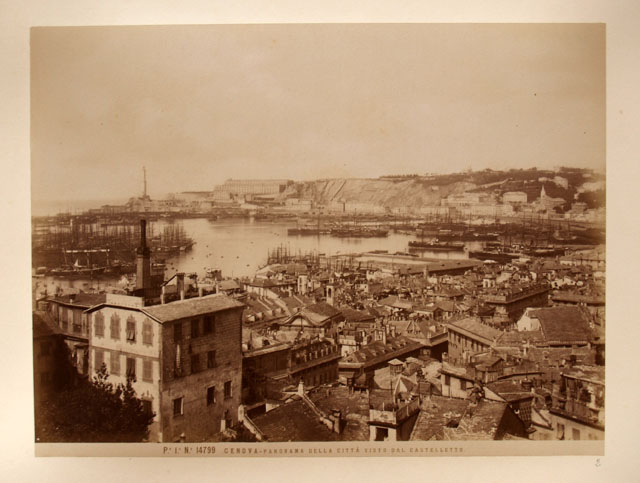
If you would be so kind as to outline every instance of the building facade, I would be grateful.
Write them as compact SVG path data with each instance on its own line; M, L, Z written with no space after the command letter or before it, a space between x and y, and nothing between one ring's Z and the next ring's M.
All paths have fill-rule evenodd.
M143 298L108 295L105 303L87 310L87 319L91 328L90 343L89 371L92 375L105 363L112 383L124 383L128 378L134 381L133 386L148 410L156 414L150 429L149 440L163 442L212 440L216 434L237 423L241 389L241 323L243 304L223 295L212 295L152 306L144 306Z

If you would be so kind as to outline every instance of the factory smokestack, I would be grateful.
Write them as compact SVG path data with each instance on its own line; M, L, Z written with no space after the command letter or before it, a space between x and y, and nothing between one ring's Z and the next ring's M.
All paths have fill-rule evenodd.
M151 269L150 250L147 245L146 236L146 220L142 219L140 221L140 245L137 249L136 254L137 272L136 283L136 290L144 289L145 291L151 288Z

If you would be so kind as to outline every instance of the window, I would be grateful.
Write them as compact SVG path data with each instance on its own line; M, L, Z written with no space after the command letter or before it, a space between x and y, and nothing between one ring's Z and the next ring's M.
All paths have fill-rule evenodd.
M176 350L174 362L174 377L180 377L183 375L182 370L182 364L181 349L180 345L176 345Z
M207 388L207 405L211 405L216 403L215 396L215 386L210 386L212 387Z
M572 439L575 440L580 440L580 430L576 428L573 428L572 431Z
M191 373L195 373L200 371L200 365L199 354L195 354L191 355Z
M175 323L174 324L174 342L180 342L182 339L182 326L181 322L177 322Z
M152 401L148 400L142 400L142 404L144 413L147 414L151 414L152 412Z
M115 375L119 375L120 373L120 356L118 352L113 351L110 355L111 374Z
M460 380L460 386L461 390L466 390L466 381L464 380Z
M193 319L191 322L191 338L195 338L199 336L199 319Z
M213 316L205 316L204 318L203 331L204 334L210 334L215 333L215 329L214 320Z
M145 319L143 323L142 335L143 339L143 344L148 345L152 345L153 343L153 327L152 323L149 319Z
M120 318L118 314L114 313L110 318L110 337L115 340L119 340L120 338Z
M208 351L207 356L207 366L208 368L212 368L216 367L216 351L214 350L212 351Z
M127 341L130 342L135 342L136 340L136 321L134 317L130 316L127 320L127 329L126 333Z
M152 361L148 359L143 359L143 381L150 382L152 381Z
M449 375L445 375L445 385L450 385L450 377Z
M67 309L63 307L59 310L61 310L61 323L63 330L65 330L66 331L68 327L68 322Z
M232 396L232 390L231 381L227 381L224 385L224 398L227 399L231 398Z
M96 372L100 370L104 361L104 355L103 351L99 349L95 349L94 352L94 369Z
M565 431L564 424L557 423L557 439L560 440L564 440L564 429Z
M173 415L176 416L183 415L184 413L184 406L183 402L184 398L180 397L173 400Z
M82 315L81 311L76 310L72 312L73 318L73 332L76 333L81 333L82 329Z
M98 337L104 337L104 317L102 313L98 312L95 317L94 331L94 335Z
M136 359L127 357L126 362L126 374L127 378L135 379L136 375Z

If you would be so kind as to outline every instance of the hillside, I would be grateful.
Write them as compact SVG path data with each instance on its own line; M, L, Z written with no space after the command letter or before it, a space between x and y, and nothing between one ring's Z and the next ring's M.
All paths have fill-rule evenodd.
M391 208L415 205L436 205L440 203L440 199L454 193L461 193L475 188L475 185L468 183L453 183L445 186L427 185L419 180L413 179L395 182L390 180L378 179L333 179L299 183L294 186L293 191L299 197L303 199L311 199L318 203L328 204L333 202L364 203Z
M604 177L592 174L586 170L565 168L559 171L523 170L497 171L490 170L442 175L418 176L387 176L375 179L328 179L294 183L285 191L284 196L312 200L317 203L328 204L336 202L359 203L367 204L388 208L395 208L407 206L418 206L439 205L442 199L452 194L467 192L481 192L493 195L498 200L506 191L524 191L530 203L538 199L543 185L548 196L565 199L568 204L585 196L579 195L582 185L599 181ZM604 205L604 195L600 193L596 196L589 196L590 205Z

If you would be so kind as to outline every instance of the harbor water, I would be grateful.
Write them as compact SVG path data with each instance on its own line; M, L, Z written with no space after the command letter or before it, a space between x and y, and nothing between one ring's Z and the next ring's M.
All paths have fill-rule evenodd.
M377 250L384 250L390 253L407 252L409 241L418 239L414 235L396 233L390 230L388 237L363 238L333 237L327 234L298 236L287 236L287 229L297 226L295 222L267 222L250 219L235 219L212 221L202 218L179 220L185 231L196 243L191 250L179 254L165 260L166 268L166 279L178 272L194 273L203 278L207 269L220 269L224 277L252 277L257 270L266 264L269 251L281 246L286 248L290 254L305 254L311 252L328 255L342 255ZM48 294L54 294L57 287L66 288L70 287L86 291L90 289L101 290L109 286L122 285L120 278L75 279L69 280L47 276L34 279L34 295L39 296L44 293L45 287ZM420 257L439 259L468 258L468 251L437 251L422 250L411 252ZM157 229L162 230L164 222L156 222Z

